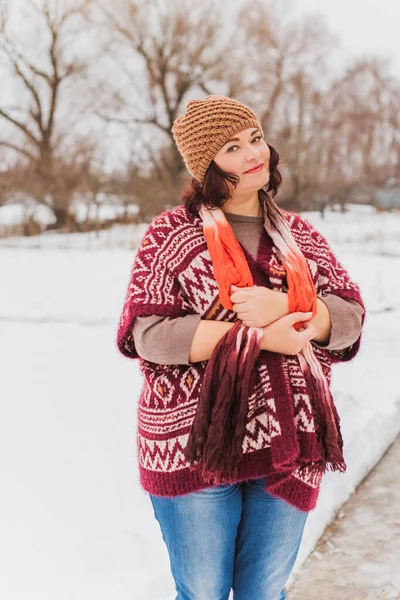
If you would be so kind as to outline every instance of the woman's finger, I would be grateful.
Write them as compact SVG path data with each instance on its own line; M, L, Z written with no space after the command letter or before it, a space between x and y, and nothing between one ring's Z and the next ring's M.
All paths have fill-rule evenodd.
M233 311L235 312L239 312L239 311L243 313L244 312L249 312L247 311L242 309L246 308L242 305L245 303L236 303L234 304L233 305Z
M232 293L230 297L232 302L239 303L244 302L248 299L249 295L249 294L246 293L241 291L239 292Z
M314 327L312 326L310 326L310 327L303 330L304 331L299 332L299 334L303 339L305 341L311 341L315 336L316 332Z
M231 300L234 301L239 301L237 302L245 301L249 296L253 296L257 288L253 287L248 287L250 288L241 288L231 293Z
M289 324L294 324L298 322L302 322L307 321L311 318L313 313L311 312L306 313L304 312L297 311L297 312L290 313L284 316L283 318L287 320Z

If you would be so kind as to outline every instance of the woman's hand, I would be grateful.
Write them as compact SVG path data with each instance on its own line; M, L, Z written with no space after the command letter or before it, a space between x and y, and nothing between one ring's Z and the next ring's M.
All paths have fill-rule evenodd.
M314 326L309 322L305 322L302 328L298 331L293 327L296 323L309 320L312 316L312 312L308 313L298 312L293 312L281 318L268 326L263 328L264 333L261 345L261 349L283 354L288 355L296 355L315 335L316 331Z
M233 311L237 313L238 318L242 321L243 325L250 327L264 327L269 325L278 319L288 314L288 297L286 293L274 291L262 286L258 286L243 288L232 286L232 293L230 297L233 304Z

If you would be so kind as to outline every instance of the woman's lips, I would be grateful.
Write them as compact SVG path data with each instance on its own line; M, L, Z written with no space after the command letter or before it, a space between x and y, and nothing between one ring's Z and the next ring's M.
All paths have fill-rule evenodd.
M262 164L261 164L256 167L252 169L245 172L245 174L259 173L258 172L262 169L264 165Z

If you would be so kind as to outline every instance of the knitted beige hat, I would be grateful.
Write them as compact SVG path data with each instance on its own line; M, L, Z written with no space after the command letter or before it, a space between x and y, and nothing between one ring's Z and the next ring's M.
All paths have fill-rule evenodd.
M202 184L205 174L212 160L225 143L235 134L248 128L255 127L263 133L260 122L254 112L247 106L233 99L223 96L210 95L203 100L192 100L187 103L187 113L174 121L172 132L179 151L190 174Z

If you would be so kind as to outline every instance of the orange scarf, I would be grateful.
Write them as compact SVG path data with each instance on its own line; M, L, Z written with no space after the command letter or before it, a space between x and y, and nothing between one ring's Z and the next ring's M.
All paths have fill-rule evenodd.
M242 456L241 445L244 436L247 410L247 393L251 370L259 353L263 332L261 328L246 327L238 320L236 324L218 343L208 363L198 409L184 454L189 460L202 464L202 475L215 483L224 480L234 479L237 472L237 465ZM203 222L203 229L218 285L221 304L227 309L232 310L231 286L250 287L254 285L252 275L243 251L221 209L209 209L202 207L200 212ZM288 286L289 312L299 311L317 313L317 296L307 261L297 244L291 232L287 221L274 202L264 204L264 227L278 249L286 274ZM342 453L342 441L339 425L339 418L335 408L327 380L309 341L297 356L309 387L315 411L318 441L322 460L326 468L342 471L346 469ZM227 423L234 421L234 428L228 436ZM295 328L302 327L299 322Z

